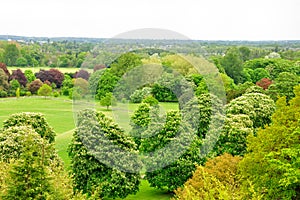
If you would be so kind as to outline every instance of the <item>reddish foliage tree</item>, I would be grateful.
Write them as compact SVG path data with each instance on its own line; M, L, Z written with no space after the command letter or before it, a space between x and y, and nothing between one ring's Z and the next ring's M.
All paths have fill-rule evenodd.
M43 84L43 82L39 79L37 79L33 81L29 84L28 89L32 94L36 94L38 90Z
M269 88L268 87L272 84L272 80L271 80L268 78L262 78L260 81L256 82L256 85L261 87L265 90Z
M27 83L27 79L23 72L19 69L15 70L13 70L12 74L9 79L10 81L14 79L18 81L23 87L25 87Z
M102 64L98 65L95 65L93 70L94 72L98 70L100 70L106 68L106 66Z
M77 78L82 78L86 80L88 80L90 75L86 70L81 69L81 70L75 73L74 77Z
M2 69L5 73L7 76L8 77L10 77L10 74L7 68L5 63L0 63L0 69Z
M49 70L41 70L37 73L36 74L36 78L40 79L42 82L49 81L51 83L55 83L56 87L59 88L60 88L64 79L64 74L58 70L56 69L51 69Z
M52 78L52 80L48 80L52 83L55 83L58 89L59 88L60 88L64 79L64 74L58 70L56 69L51 69L50 68L49 73Z

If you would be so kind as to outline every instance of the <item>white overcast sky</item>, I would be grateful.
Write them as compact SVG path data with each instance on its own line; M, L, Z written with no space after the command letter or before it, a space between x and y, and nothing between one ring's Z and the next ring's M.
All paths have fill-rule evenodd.
M66 0L1 0L0 3L1 10L0 15L0 35L44 36L51 37L58 37L60 36L110 38L123 32L129 31L142 28L156 28L173 30L192 39L209 40L300 40L300 0L171 0Z

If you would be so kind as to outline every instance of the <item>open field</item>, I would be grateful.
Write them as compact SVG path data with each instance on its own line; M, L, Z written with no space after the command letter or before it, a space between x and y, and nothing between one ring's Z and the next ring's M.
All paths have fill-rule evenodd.
M7 68L11 73L13 70L20 69L24 72L26 70L32 70L34 74L35 73L40 71L40 69L48 70L52 68L49 67L7 67ZM63 73L75 73L75 72L80 70L80 68L55 68L53 69L57 69Z
M48 122L54 129L57 135L55 145L59 155L65 163L67 169L70 165L70 160L67 153L67 147L71 140L75 125L73 117L73 101L63 98L51 98L29 97L23 97L21 98L8 98L0 99L0 128L3 122L12 114L20 112L39 112L44 114ZM130 130L129 122L128 118L138 106L138 104L119 104L111 110L107 111L105 107L100 107L97 103L96 109L111 117L123 128L127 131ZM150 187L147 181L143 180L139 192L135 195L130 195L125 199L130 200L138 199L149 200L159 199L164 200L170 199L171 195L165 192ZM173 110L178 109L178 105L175 103L161 103L162 110Z

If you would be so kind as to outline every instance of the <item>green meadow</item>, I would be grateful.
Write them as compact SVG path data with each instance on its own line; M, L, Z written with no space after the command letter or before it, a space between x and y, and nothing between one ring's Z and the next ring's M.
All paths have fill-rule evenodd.
M39 69L48 70L52 68L49 67L7 67L7 68L11 73L13 70L20 69L24 72L26 70L30 70L34 73L38 72L41 70ZM74 73L80 70L80 68L54 68L57 69L63 73Z

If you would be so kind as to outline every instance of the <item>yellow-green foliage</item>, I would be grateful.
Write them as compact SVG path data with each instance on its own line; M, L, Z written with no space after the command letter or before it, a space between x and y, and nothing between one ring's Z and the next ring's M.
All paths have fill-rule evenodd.
M296 86L294 92L296 97L289 101L289 105L286 105L286 98L280 98L277 102L277 109L272 118L272 124L264 129L259 130L256 136L249 136L248 141L248 152L240 164L240 170L245 180L245 191L251 194L248 190L249 186L248 181L252 181L254 192L264 195L264 199L300 199L300 193L300 125L299 121L300 117L300 86Z
M175 192L175 199L180 200L219 199L237 199L239 192L239 188L237 172L237 167L242 157L235 156L235 157L229 154L225 154L209 160L208 160L204 167L199 165L194 173L192 178L185 183L183 188L178 188Z

